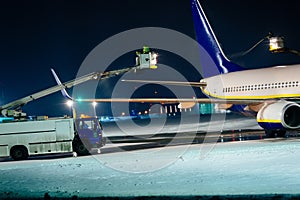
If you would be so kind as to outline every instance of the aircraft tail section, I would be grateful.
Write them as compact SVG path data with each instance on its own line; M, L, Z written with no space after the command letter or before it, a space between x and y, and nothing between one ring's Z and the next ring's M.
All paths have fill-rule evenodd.
M197 39L199 44L206 52L207 55L207 52L217 67L219 71L211 69L215 67L206 63L206 59L200 55L203 68L203 76L208 77L216 75L231 72L244 70L241 67L229 61L224 54L210 25L201 6L199 2L201 0L191 0L192 11L193 13L194 23Z

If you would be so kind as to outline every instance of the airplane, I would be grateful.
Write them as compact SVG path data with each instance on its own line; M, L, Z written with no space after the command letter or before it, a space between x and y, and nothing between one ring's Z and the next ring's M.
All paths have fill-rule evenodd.
M182 86L199 87L208 98L194 99L148 99L144 98L134 99L81 99L81 101L112 102L144 102L173 103L177 102L182 104L191 102L198 103L217 103L225 108L246 113L248 112L255 113L258 124L265 130L266 135L270 137L279 136L284 136L288 130L296 130L300 128L300 107L299 103L300 91L300 64L279 66L257 69L244 69L240 66L231 62L224 53L212 29L199 1L200 0L191 0L192 9L197 40L199 44L206 50L213 61L215 66L204 66L204 71L216 66L219 72L203 78L200 82L157 81L137 80L123 80L129 82L136 82Z

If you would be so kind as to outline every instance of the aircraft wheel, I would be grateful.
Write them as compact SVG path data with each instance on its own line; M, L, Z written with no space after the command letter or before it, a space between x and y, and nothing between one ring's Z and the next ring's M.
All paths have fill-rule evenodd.
M275 132L272 130L265 130L266 137L269 138L274 138L275 136Z
M285 137L286 133L286 131L284 130L279 130L281 131L277 131L277 136L280 137Z
M286 131L284 130L265 130L266 137L269 138L281 137L285 137L286 133Z

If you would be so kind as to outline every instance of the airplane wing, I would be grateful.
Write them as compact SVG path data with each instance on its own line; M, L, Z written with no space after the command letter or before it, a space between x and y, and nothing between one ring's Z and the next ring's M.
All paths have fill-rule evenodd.
M128 102L131 103L160 103L164 104L179 103L207 103L228 104L237 104L244 105L255 104L259 104L267 102L267 100L230 100L220 99L200 98L109 98L106 98L102 99L81 99L77 101L84 102L88 102L117 103L117 102L124 103Z
M234 105L247 105L244 110L251 110L257 112L260 108L266 104L270 104L275 102L277 100L233 100L202 98L147 98L105 98L103 99L78 99L77 101L81 102L114 103L158 103L163 105L164 104L174 104L179 103L178 108L189 108L194 107L196 103L209 104L218 104L219 109L223 109L227 110L228 109Z

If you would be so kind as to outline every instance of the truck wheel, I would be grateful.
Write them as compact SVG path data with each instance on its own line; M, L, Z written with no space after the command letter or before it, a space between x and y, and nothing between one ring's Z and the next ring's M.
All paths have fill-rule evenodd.
M106 145L106 138L104 137L102 137L100 147L102 147Z
M73 143L73 148L76 153L80 156L84 155L88 155L90 154L89 151L84 144L84 143L79 140L75 140Z
M23 160L27 159L29 155L28 154L27 148L23 146L15 146L17 147L13 147L10 152L11 157L15 160Z

